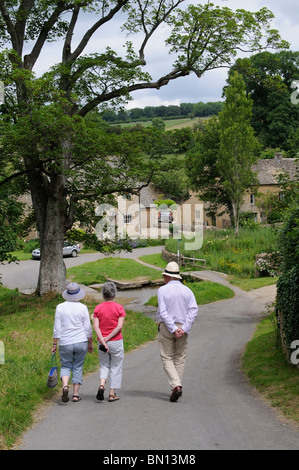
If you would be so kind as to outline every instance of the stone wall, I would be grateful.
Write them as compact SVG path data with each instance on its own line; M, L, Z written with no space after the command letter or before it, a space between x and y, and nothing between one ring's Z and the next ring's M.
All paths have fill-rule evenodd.
M178 257L176 253L172 253L168 251L165 249L163 249L162 252L162 257L166 262L167 263L173 261L178 262ZM179 255L179 259L181 262L182 256L182 255Z

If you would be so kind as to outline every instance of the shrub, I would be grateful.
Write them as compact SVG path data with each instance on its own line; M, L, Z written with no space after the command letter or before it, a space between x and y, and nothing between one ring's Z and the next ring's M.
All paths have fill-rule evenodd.
M299 205L295 204L289 210L286 217L285 222L279 236L279 241L282 258L282 265L283 275L279 278L277 286L277 314L281 340L285 356L288 362L290 362L291 345L292 341L299 340Z
M294 266L279 278L277 285L277 311L278 323L282 344L286 359L290 362L291 344L294 340L299 340L299 266Z
M26 253L31 253L34 249L39 248L40 244L40 240L38 239L34 239L26 242L23 248L23 251Z
M287 271L293 267L299 265L299 204L296 204L291 208L287 214L285 222L279 234L279 239L280 249L282 256L283 260L283 265L282 267L283 271Z

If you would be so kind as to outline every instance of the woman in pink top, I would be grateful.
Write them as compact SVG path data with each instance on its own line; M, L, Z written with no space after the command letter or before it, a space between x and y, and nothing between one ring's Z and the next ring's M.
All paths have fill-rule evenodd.
M100 379L100 385L96 397L99 400L103 400L106 381L110 371L110 381L109 402L113 402L120 399L116 395L115 390L121 387L124 352L122 329L124 323L124 319L126 315L123 306L114 301L117 291L114 282L106 282L102 288L102 293L104 302L96 306L93 317L93 324L99 343Z

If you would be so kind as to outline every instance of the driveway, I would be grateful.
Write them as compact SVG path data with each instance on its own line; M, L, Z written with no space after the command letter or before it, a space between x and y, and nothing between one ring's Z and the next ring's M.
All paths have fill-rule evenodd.
M97 402L95 397L98 386L98 372L86 377L80 391L82 402L62 405L59 398L47 406L32 429L25 433L19 446L19 450L73 450L102 450L97 457L98 463L103 463L106 455L114 456L112 451L141 451L174 450L184 458L184 450L195 454L199 450L294 450L299 448L299 432L290 424L284 421L273 408L269 407L249 385L241 370L241 358L246 344L250 339L266 305L275 298L275 286L247 293L231 285L236 294L234 298L202 306L189 338L187 362L183 382L183 395L176 404L169 401L170 390L160 362L157 341L151 342L125 356L122 388L118 393L121 399L113 404L107 401ZM227 284L226 279L211 272L203 272L202 276Z

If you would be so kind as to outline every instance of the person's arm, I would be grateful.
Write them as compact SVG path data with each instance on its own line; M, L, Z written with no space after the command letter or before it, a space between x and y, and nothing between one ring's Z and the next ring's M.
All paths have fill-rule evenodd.
M57 346L59 338L53 338L53 342L51 350L52 355L54 352L55 354L57 350Z
M93 343L92 332L92 328L90 320L89 313L87 308L86 306L85 313L83 319L83 325L86 336L88 340L88 352L92 353L91 352L93 351Z
M159 289L158 292L158 315L159 321L163 322L170 333L174 333L177 329L177 327L171 316L168 313L166 305L163 294Z
M125 317L119 317L117 326L114 329L108 336L104 338L107 343L109 341L121 331L123 327Z
M194 295L192 291L190 291L190 296L188 304L188 311L186 317L186 319L182 327L182 330L186 332L185 333L189 334L190 331L193 323L198 313L198 306Z
M99 321L98 317L93 317L93 326L97 336L101 344L103 344L107 349L108 347L104 338L103 337L101 330L99 326Z
M58 306L56 308L54 324L53 333L53 342L51 350L52 353L56 352L57 348L57 345L60 337L61 327L61 322Z

